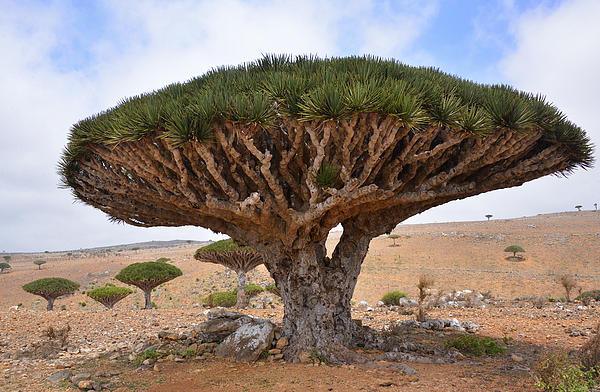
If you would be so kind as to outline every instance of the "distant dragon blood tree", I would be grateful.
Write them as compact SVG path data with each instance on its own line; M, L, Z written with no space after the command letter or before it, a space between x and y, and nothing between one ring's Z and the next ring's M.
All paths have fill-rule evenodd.
M42 278L26 284L22 287L24 291L40 296L47 300L47 310L49 311L53 310L53 306L55 299L61 296L74 293L81 286L77 283L63 278Z
M589 168L593 163L591 143L583 130L567 120L563 114L542 97L522 92L505 85L481 85L445 74L435 69L409 67L396 61L367 57L332 58L267 56L255 62L213 70L200 77L125 100L117 106L74 125L59 167L63 182L78 199L107 213L112 219L143 227L197 225L230 235L239 245L250 246L260 253L281 294L285 309L282 331L290 340L284 351L286 360L297 361L299 353L315 349L333 362L342 362L352 355L346 348L361 342L366 332L351 320L350 301L371 238L390 232L401 221L440 204L497 189L518 186L525 182L552 173L568 174L578 167ZM325 241L330 230L340 223L344 231L331 257L327 256Z
M142 262L131 264L120 271L115 278L121 282L138 287L144 292L145 302L144 309L152 309L151 293L152 289L177 277L182 275L182 271L178 268L169 264L161 262Z
M235 271L238 277L237 298L236 306L240 308L245 308L248 302L246 295L246 273L257 267L259 265L263 264L263 260L260 254L248 247L240 247L231 239L219 241L198 249L194 256L196 260L222 265Z

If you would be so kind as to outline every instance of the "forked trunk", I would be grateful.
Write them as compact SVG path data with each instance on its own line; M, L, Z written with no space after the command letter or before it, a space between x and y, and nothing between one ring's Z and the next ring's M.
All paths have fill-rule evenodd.
M151 296L152 288L149 289L144 291L145 301L145 305L144 309L152 309L152 305Z
M55 299L54 297L50 297L46 298L48 303L47 306L47 311L51 311L53 310L53 306Z
M351 307L350 303L359 273L361 264L367 252L370 238L345 231L331 259L326 256L325 241L310 244L290 257L279 253L279 258L268 257L266 264L274 279L284 302L284 317L282 325L282 334L288 338L289 342L283 352L287 361L298 362L300 353L316 351L326 357L331 363L340 363L349 362L344 349L350 347L358 327L351 318Z
M245 294L246 278L246 273L242 270L238 270L237 273L238 279L237 294L237 298L236 307L239 308L243 309L243 308L247 307L247 298Z

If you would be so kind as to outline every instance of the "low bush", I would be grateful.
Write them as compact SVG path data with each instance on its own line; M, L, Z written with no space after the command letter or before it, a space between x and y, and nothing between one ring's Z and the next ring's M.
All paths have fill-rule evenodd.
M590 291L586 291L577 296L576 299L586 304L589 304L590 300L593 299L596 301L600 301L600 290L592 290Z
M595 383L593 379L593 373L589 371L585 371L569 363L566 354L550 354L537 363L535 369L538 374L536 386L543 391L552 392L587 392L594 387Z
M148 349L146 350L142 353L137 356L135 361L138 365L142 363L144 360L148 359L152 359L156 360L158 358L158 354L156 350L157 349L151 348L153 349Z
M398 305L399 303L399 299L402 298L406 298L407 296L406 294L400 291L396 290L386 293L381 299L381 300L384 304L389 306L394 305Z
M205 297L203 301L203 305L207 307L233 307L237 302L237 290L232 290L230 291L216 292L212 293L206 297Z
M245 293L248 298L251 298L261 293L265 290L262 286L255 284L249 284L245 286Z
M589 371L595 372L597 376L600 372L600 323L596 327L596 333L584 344L580 350L579 354L579 358L584 369L584 370Z
M469 354L477 356L487 355L492 356L505 353L505 349L499 345L497 340L487 337L479 337L472 335L463 335L453 339L446 343L446 348L454 348L464 354Z

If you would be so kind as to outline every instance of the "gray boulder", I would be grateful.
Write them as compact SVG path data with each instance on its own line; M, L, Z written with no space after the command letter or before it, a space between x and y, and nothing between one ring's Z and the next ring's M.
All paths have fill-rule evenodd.
M207 314L208 320L194 327L194 331L199 335L200 339L204 342L220 342L233 333L243 325L252 322L253 318L241 313L226 311L212 311Z
M46 381L53 383L57 383L64 380L69 378L73 374L72 370L67 369L63 369L54 373L47 378Z
M245 323L238 328L221 343L216 347L215 354L217 357L230 358L243 361L256 361L264 350L271 347L275 332L275 325L268 320L260 319L251 319L251 321Z

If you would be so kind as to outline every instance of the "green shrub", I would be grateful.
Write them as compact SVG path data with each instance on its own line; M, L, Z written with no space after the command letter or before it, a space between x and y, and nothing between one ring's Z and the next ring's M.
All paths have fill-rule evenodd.
M589 291L586 291L580 294L576 299L583 302L590 299L593 299L597 301L600 301L600 290L593 290Z
M203 305L207 307L233 307L237 302L237 290L232 290L230 291L216 292L212 293L203 300Z
M406 294L400 291L396 290L386 293L381 299L381 300L384 304L389 306L392 305L398 305L399 303L399 299L402 298L406 298L407 296Z
M262 286L255 284L249 284L245 286L245 293L248 298L251 298L263 292L264 292L264 288Z
M169 259L171 258L161 257L157 259L156 262L160 262L165 263L171 261L171 259Z
M86 302L79 302L79 304L81 307L85 307L87 305Z
M543 391L552 392L587 392L596 385L593 378L594 374L592 371L584 371L578 367L570 364L565 354L553 354L546 357L537 364L535 369L538 374L538 379L535 385Z
M505 348L499 346L498 342L494 339L487 337L479 337L472 335L463 335L453 339L446 343L446 348L454 348L464 354L469 354L477 356L487 355L490 356L505 353Z
M153 349L148 349L146 350L142 353L137 356L135 361L138 365L142 363L144 360L149 359L156 359L158 358L158 354L156 350L157 349L151 348Z
M2 271L3 273L5 269L9 269L11 268L10 264L2 262L1 264L0 262L0 274Z

